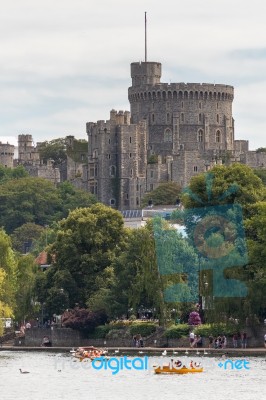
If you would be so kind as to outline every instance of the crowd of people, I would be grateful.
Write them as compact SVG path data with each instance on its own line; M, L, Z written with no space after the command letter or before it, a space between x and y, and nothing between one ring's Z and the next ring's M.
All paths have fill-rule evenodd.
M227 337L224 335L219 335L215 338L212 334L208 338L209 343L208 346L210 348L226 348L228 343L227 342ZM245 332L241 332L243 333L238 332L233 335L232 339L234 348L240 347L243 348L247 348L247 333ZM201 336L200 335L196 335L192 330L189 335L190 348L191 347L202 347L203 345L203 340Z

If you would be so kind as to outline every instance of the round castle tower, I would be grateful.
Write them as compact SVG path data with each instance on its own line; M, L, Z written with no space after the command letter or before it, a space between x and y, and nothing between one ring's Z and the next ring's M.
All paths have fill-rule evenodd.
M137 123L143 118L147 120L149 129L148 148L150 154L159 154L165 156L171 154L177 154L183 150L198 150L210 155L218 151L234 151L234 121L232 117L232 104L234 96L234 87L222 84L192 83L173 83L169 84L160 82L161 74L161 64L156 62L131 63L132 86L128 90L128 94L131 110L132 123Z

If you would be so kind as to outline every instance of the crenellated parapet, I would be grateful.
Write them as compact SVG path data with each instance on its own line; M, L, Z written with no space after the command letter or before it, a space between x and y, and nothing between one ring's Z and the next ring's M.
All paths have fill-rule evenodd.
M134 87L130 87L128 91L129 97L130 102L148 101L159 101L163 100L167 101L172 100L197 100L220 101L233 101L234 97L234 90L233 86L220 84L196 83L174 83L168 84L162 83L153 87L149 85Z

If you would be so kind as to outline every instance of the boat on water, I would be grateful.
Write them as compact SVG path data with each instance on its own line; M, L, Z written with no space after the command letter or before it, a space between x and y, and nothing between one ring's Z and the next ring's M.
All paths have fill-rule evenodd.
M87 347L80 347L76 350L75 351L73 350L70 351L73 356L81 361L85 360L83 359L88 359L93 360L96 358L103 357L101 356L106 356L107 352L107 350L105 349L97 348L93 346L89 346Z
M172 366L167 365L169 366L164 365L166 366L161 366L154 368L155 375L156 374L179 374L196 373L203 372L203 367L197 368L189 368L185 367L179 368L175 368Z

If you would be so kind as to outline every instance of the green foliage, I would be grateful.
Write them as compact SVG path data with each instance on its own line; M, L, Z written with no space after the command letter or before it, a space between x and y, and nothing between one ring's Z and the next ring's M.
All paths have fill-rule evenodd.
M19 166L15 168L7 168L2 165L0 165L0 184L4 183L10 180L24 178L28 176L28 172L21 166Z
M0 185L0 225L4 226L7 232L12 232L18 227L28 222L31 222L40 225L50 224L55 219L60 218L62 205L61 206L57 190L51 182L41 178L28 178L8 181L7 183Z
M191 179L189 186L190 191L194 193L202 201L200 202L188 195L182 195L182 201L185 207L186 208L190 208L215 205L236 203L241 204L245 211L247 206L261 200L265 199L266 195L265 188L261 180L255 174L251 168L245 165L235 163L230 166L217 166L212 169L210 173L197 175ZM211 193L210 198L206 187L206 176L212 179ZM228 189L232 188L233 185L235 189L228 196L224 196Z
M265 186L266 184L266 169L264 168L262 169L254 169L253 171L262 181Z
M22 225L28 223L32 223L43 226L52 224L55 221L67 216L69 211L78 207L88 207L96 201L94 196L81 190L76 189L68 182L61 184L58 189L50 181L40 178L25 177L27 178L15 179L0 184L0 225L4 226L9 234Z
M74 308L77 302L81 306L85 305L90 299L95 306L94 311L99 309L99 302L104 288L108 289L112 282L112 270L111 265L120 250L120 243L123 237L123 221L121 213L101 204L97 204L87 208L80 208L71 212L67 218L61 221L55 242L50 250L50 254L55 257L56 262L49 270L47 276L49 283L46 287L53 288L63 288L65 292L69 294L69 306Z
M142 200L142 206L144 207L148 205L150 199L152 199L153 203L153 205L172 205L176 204L176 200L180 197L181 191L181 186L174 182L168 182L166 183L161 183L157 188L150 192L145 195Z
M64 138L59 138L51 141L47 141L43 142L38 146L38 150L40 155L41 160L46 164L48 160L48 159L52 159L54 162L54 166L57 167L62 164L63 161L67 159L66 150L66 139Z
M94 332L90 333L89 337L95 339L101 339L106 338L106 336L108 333L112 328L111 326L107 325L100 325L95 328Z
M153 154L149 156L148 160L148 164L157 164L158 162L158 155L154 154Z
M0 317L8 317L12 316L16 305L15 299L15 295L17 286L17 263L15 259L14 253L11 246L11 241L7 234L1 229L0 232Z
M217 324L206 324L200 325L194 329L194 333L197 335L204 336L202 337L207 337L211 335L215 337L222 335L231 336L235 333L237 329L235 325L228 325L220 323L215 323Z
M24 253L25 249L25 243L27 242L30 248L32 245L32 243L39 239L41 235L45 228L41 226L34 223L26 223L15 229L11 237L13 248L17 251L21 253Z
M190 327L186 324L181 324L177 325L173 325L166 329L164 336L170 339L177 339L183 337L187 337L189 333L190 329Z
M20 256L18 260L17 275L16 303L15 317L17 321L24 321L32 316L34 312L33 307L32 301L34 297L33 292L34 288L36 271L37 269L34 258L32 255L29 254L24 256Z
M95 196L90 193L84 191L80 189L75 188L70 182L66 181L58 185L58 192L61 204L62 204L62 213L60 218L66 218L70 210L73 210L77 208L82 208L89 207L97 202Z
M130 333L131 335L135 335L139 334L143 337L145 337L149 336L156 331L156 324L151 322L149 323L150 322L144 323L134 323L130 328Z

